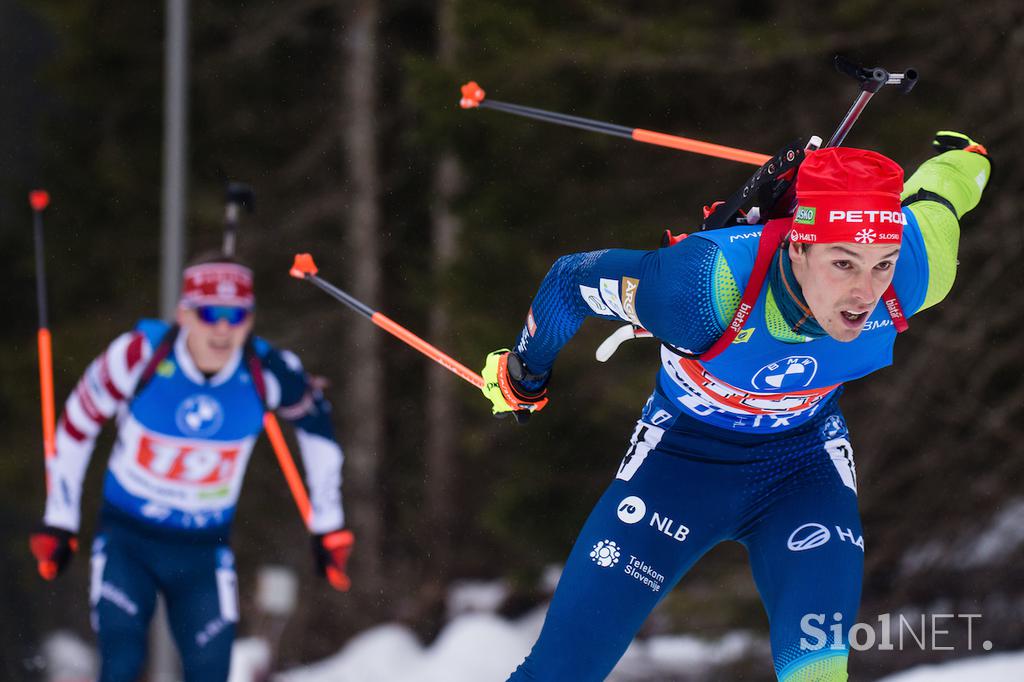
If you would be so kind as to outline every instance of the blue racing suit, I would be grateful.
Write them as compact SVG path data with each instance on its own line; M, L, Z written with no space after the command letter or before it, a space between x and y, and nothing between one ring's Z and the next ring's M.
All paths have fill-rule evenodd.
M650 612L703 554L720 542L732 539L745 545L768 617L775 672L784 682L846 681L847 636L859 606L865 543L859 518L853 446L837 401L843 384L891 364L896 330L884 305L876 305L857 339L842 344L821 333L795 332L784 297L795 295L774 277L766 282L740 333L725 351L708 362L694 358L719 339L738 307L754 263L761 226L753 225L693 234L673 247L644 252L614 249L566 256L555 262L536 295L515 349L533 376L548 373L559 351L589 315L643 326L664 343L655 388L643 410L615 478L590 514L569 556L537 643L510 680L604 680ZM943 299L953 283L960 217L977 204L988 176L987 159L968 160L984 170L978 178L952 163L969 152L954 151L927 162L919 172L958 185L966 199L918 201L905 207L906 227L892 283L907 317ZM776 253L771 272L784 272L789 259L784 249ZM920 187L913 177L906 187Z
M302 453L313 512L310 527L314 533L327 533L343 526L340 488L342 453L332 434L329 405L310 383L297 358L255 337L247 353L240 348L220 371L209 377L200 372L189 354L185 329L172 338L165 323L144 319L135 330L119 337L90 366L68 399L56 433L57 453L48 463L49 487L44 524L78 532L82 482L98 434L104 422L116 416L118 433L105 475L100 528L92 547L90 601L101 654L100 682L125 682L138 679L144 662L148 628L158 592L165 597L171 630L180 650L186 682L223 682L227 677L238 609L233 555L228 544L231 524L249 456L262 428L263 411L271 408L293 423ZM255 367L262 373L263 396L256 391Z

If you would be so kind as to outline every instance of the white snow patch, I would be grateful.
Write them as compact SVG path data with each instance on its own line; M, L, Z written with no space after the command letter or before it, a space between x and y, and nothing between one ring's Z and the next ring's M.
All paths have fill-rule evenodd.
M656 636L643 640L634 640L608 679L612 682L624 682L654 679L663 679L682 674L690 675L705 674L720 666L735 662L762 648L767 655L768 645L764 640L745 632L739 631L729 633L716 642L686 635Z
M402 671L412 669L422 657L422 648L414 633L408 628L398 625L383 625L366 631L351 639L338 654L320 662L278 675L274 679L285 682L392 682Z
M996 515L989 527L975 538L966 548L962 562L964 567L976 567L994 563L1007 557L1024 543L1024 498L1016 498Z
M919 666L882 679L877 682L1019 682L1024 679L1024 651L1004 654L991 654L943 664Z
M1024 498L1016 498L1009 502L992 519L987 527L970 532L949 543L939 540L931 540L907 550L901 561L901 567L904 574L911 575L933 567L943 567L957 569L971 569L994 564L1004 560L1024 544Z
M462 614L478 612L492 613L498 610L508 597L510 591L506 583L502 581L464 581L455 581L449 590L446 601L446 606L448 621Z
M539 583L540 588L545 594L552 595L558 585L564 567L560 564L550 564L544 568Z
M264 679L270 668L270 648L265 640L258 638L241 638L235 640L232 647L229 677L227 682L250 682L257 680Z
M314 665L295 669L275 678L280 682L468 682L502 682L524 659L540 632L547 607L540 607L515 620L505 620L493 614L475 613L460 616L447 625L431 646L422 647L409 629L395 625L380 626L354 638L338 655ZM749 655L752 650L767 650L767 642L748 633L738 632L729 634L717 641L705 641L691 636L660 636L634 641L608 680L620 682L634 680L663 679L674 674L710 670Z
M98 672L98 660L94 648L85 642L72 632L61 630L47 635L40 648L40 653L45 665L45 679L49 682L86 682L95 679Z
M518 621L510 622L491 614L477 613L458 617L444 629L430 648L423 647L410 629L396 625L384 625L362 633L349 642L339 654L320 663L292 670L277 677L280 682L443 682L504 680L525 656L539 631L541 621L532 614Z

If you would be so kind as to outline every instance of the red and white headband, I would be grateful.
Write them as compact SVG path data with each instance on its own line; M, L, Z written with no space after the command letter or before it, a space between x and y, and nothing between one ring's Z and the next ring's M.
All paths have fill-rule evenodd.
M219 263L215 262L191 266L184 271L180 303L187 307L196 307L208 305L220 305L252 308L254 303L253 273L248 267L233 263Z

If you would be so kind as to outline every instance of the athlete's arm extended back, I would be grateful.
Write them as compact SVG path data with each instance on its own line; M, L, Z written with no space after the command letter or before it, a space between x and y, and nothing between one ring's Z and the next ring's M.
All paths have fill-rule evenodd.
M927 290L923 303L918 310L923 310L943 300L950 290L955 279L960 231L959 219L978 204L990 176L991 166L988 158L978 153L960 150L951 150L929 159L906 181L902 198L909 201L906 205L916 220L925 246L928 276Z
M49 482L44 520L45 525L77 532L80 521L80 502L83 480L98 436L104 423L117 413L127 396L131 395L152 351L144 334L136 331L123 334L113 341L107 349L91 363L67 400L56 430L56 455L46 463Z
M541 374L549 371L558 353L588 316L629 322L644 327L661 340L694 352L704 351L724 331L724 315L720 309L721 286L735 285L716 245L705 239L687 239L671 247L649 251L615 249L568 255L557 260L544 279L535 297L516 349L532 373Z
M335 438L331 417L331 405L305 372L297 356L288 351L277 351L268 345L260 344L259 351L261 363L277 388L268 398L279 415L294 426L302 457L313 514L309 529L314 533L327 533L342 527L344 523L341 492L343 453Z

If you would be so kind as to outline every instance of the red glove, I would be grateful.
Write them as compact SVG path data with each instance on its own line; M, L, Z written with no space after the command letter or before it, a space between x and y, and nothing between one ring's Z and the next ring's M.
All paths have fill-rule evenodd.
M46 580L53 580L67 567L78 548L78 542L76 534L64 529L44 525L38 530L30 535L29 547L36 560L39 574Z
M326 577L332 586L339 591L349 591L352 582L346 573L346 566L354 544L354 534L348 529L315 535L312 539L314 556L318 573Z

